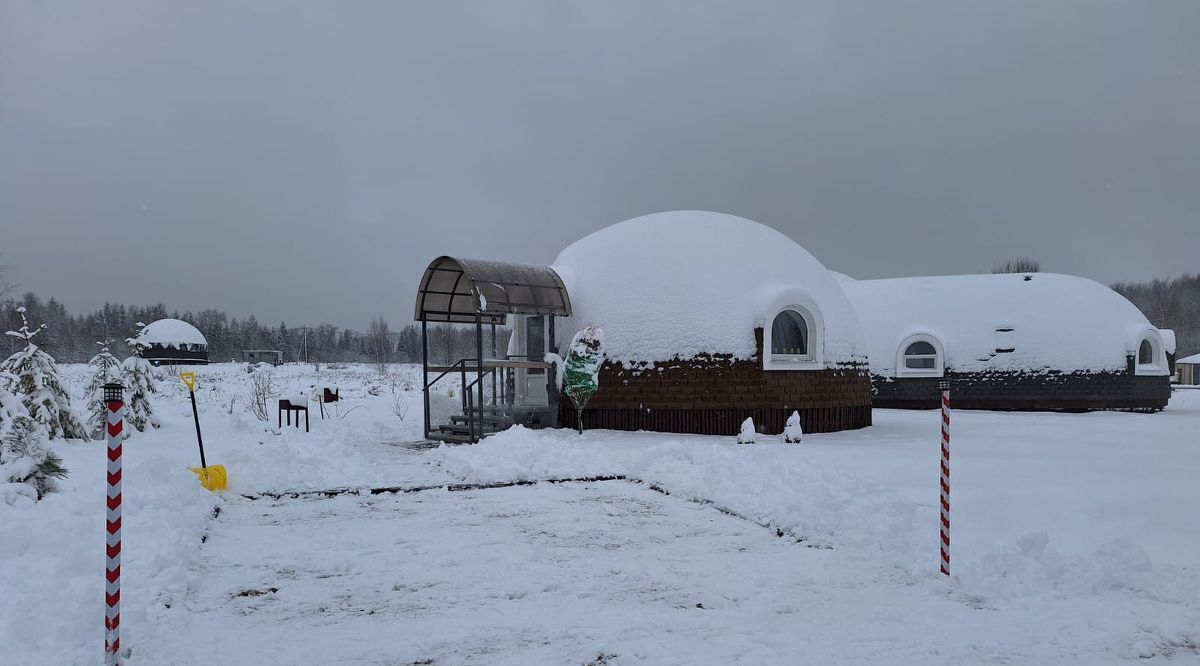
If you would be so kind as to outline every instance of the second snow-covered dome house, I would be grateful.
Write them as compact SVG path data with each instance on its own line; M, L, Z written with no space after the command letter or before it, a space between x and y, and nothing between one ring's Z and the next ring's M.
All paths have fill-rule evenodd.
M178 319L167 318L155 321L141 329L135 340L141 349L140 355L154 365L193 365L209 363L207 341L201 332L190 324Z
M876 407L931 408L938 405L938 381L950 379L955 407L970 409L1074 410L1109 409L1157 410L1165 407L1170 395L1170 357L1174 352L1174 334L1155 328L1137 307L1110 288L1087 279L1060 274L1034 273L922 277L857 281L847 278L841 281L866 330Z

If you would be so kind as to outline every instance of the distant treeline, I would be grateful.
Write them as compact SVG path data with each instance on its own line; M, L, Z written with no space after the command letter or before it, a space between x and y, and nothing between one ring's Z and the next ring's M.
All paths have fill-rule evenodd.
M304 360L307 344L307 359L314 362L379 362L386 349L388 361L417 363L421 361L420 328L411 324L395 331L375 323L367 334L329 324L307 327L265 326L252 316L240 320L214 308L193 312L168 311L163 304L142 307L109 304L90 314L73 315L54 297L45 302L31 292L18 299L0 301L0 325L12 331L21 326L16 307L25 306L31 327L45 323L47 328L36 341L61 362L86 362L98 350L97 341L112 340L111 348L120 358L130 353L123 341L137 332L137 322L148 323L166 317L182 319L196 326L208 339L210 361L240 360L242 349L282 349L286 361ZM1173 279L1138 283L1117 283L1112 287L1139 307L1153 325L1176 331L1178 357L1200 353L1200 275L1188 275ZM430 327L430 362L445 365L460 358L475 357L474 327L441 325ZM16 350L21 342L7 335L0 348L6 355ZM505 351L510 332L502 327L497 334L497 346L501 355ZM490 332L485 331L485 353L490 354ZM376 344L382 334L388 344Z
M1177 340L1177 356L1182 357L1200 353L1200 275L1185 274L1181 277L1169 280L1154 280L1150 282L1113 284L1113 288L1134 303L1156 327L1175 330Z
M378 362L384 349L388 354L386 360L397 362L421 362L420 328L411 324L397 330L382 329L388 341L386 346L375 344L370 334L328 324L305 327L263 325L253 316L243 319L231 318L223 311L210 309L194 312L168 311L164 305L134 306L111 304L89 314L73 315L55 298L44 301L31 292L18 299L0 301L0 323L5 331L18 329L21 324L17 308L24 305L31 328L45 323L48 327L34 340L60 362L87 362L98 350L97 341L111 340L110 348L119 358L130 354L124 340L137 333L137 322L148 323L167 317L181 319L197 327L208 340L210 361L217 362L240 360L243 349L278 349L284 352L286 361L339 362ZM475 356L474 329L467 327L442 325L430 329L430 361L437 363L447 363L459 358ZM22 341L5 335L0 350L5 356L17 350ZM499 352L503 353L507 346L508 330L502 329L497 332ZM485 331L485 348L490 351L490 331Z

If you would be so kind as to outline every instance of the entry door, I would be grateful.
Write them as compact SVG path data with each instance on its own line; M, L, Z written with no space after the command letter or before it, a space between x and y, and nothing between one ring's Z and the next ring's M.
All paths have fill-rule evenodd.
M524 318L524 328L523 332L525 358L530 361L543 362L547 351L547 318L543 316L529 316ZM521 385L521 402L528 405L547 405L547 379L544 368L528 368L522 370L519 377Z

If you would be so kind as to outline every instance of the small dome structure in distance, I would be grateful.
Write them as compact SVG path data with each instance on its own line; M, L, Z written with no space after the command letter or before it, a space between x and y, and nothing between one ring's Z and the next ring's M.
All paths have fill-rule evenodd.
M208 347L206 338L196 327L180 319L167 318L155 321L144 327L134 340L141 346L140 355L154 365L192 365L208 363Z

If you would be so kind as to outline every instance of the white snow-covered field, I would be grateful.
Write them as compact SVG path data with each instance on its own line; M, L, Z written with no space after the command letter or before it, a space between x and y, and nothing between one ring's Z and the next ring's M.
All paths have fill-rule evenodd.
M207 459L229 469L230 490L218 496L202 490L186 467L197 463L192 416L181 383L164 375L156 403L164 427L126 441L122 639L131 664L326 664L643 663L1102 664L1137 659L1174 663L1200 663L1200 391L1176 391L1167 410L1156 415L955 412L953 427L953 579L937 575L937 413L877 410L873 428L808 437L798 446L763 437L746 447L724 438L637 433L510 430L475 446L428 448L405 445L420 438L419 368L282 366L274 374L285 395L317 384L341 388L344 400L331 420L313 419L311 434L261 423L245 410L247 375L239 364L198 368ZM0 506L0 664L98 664L103 647L103 442L57 444L71 473L60 492L39 503ZM629 479L468 490L247 499L268 491L487 483L620 475ZM86 381L84 366L65 366L64 375L77 393Z

